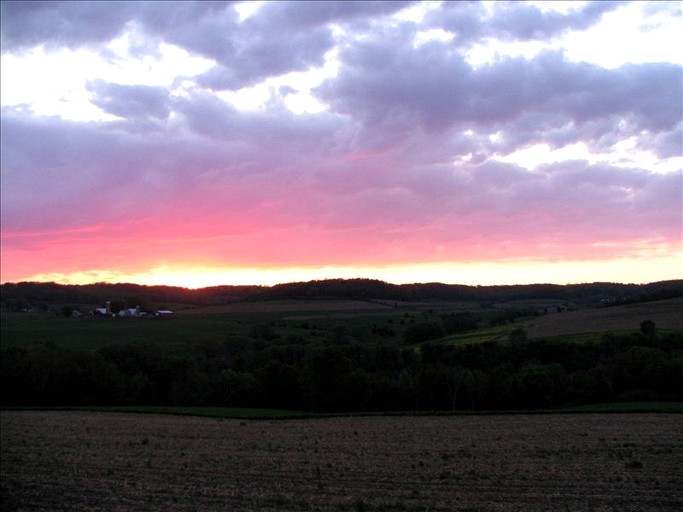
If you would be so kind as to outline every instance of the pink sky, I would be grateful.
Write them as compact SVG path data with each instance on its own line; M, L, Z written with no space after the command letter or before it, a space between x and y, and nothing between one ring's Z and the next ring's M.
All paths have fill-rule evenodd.
M254 284L336 277L377 277L394 282L435 281L473 284L598 281L645 282L683 277L682 212L682 72L679 48L682 30L681 3L531 3L271 2L247 4L214 3L2 2L2 281L51 280L60 282L125 281L187 285ZM607 50L589 46L592 41L615 41Z

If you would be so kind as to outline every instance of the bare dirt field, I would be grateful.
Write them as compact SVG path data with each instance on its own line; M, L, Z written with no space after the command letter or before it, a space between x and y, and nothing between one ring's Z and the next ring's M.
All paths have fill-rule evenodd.
M683 329L683 299L670 299L670 300L597 308L568 312L551 314L534 319L527 329L529 336L533 338L538 338L595 332L622 331L627 330L634 331L638 330L640 323L648 319L654 321L659 328L670 329Z
M530 511L549 510L642 511L683 509L683 444L680 414L603 414L431 417L367 417L266 421L247 421L155 415L79 412L1 411L1 510L6 511L104 510L363 511Z

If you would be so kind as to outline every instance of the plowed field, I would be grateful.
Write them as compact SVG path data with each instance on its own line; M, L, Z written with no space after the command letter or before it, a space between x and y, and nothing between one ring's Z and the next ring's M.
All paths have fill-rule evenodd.
M683 455L682 416L673 414L602 414L429 417L371 417L262 421L225 420L159 415L73 412L1 411L1 510L119 510L346 511L376 510L453 511L526 511L553 510L638 511L683 509Z
M530 337L537 338L572 335L583 333L602 333L610 331L637 331L641 322L648 319L654 321L659 328L670 329L683 329L683 299L669 299L671 300L624 305L601 308L594 308L558 314L552 314L535 318L527 327L527 331Z

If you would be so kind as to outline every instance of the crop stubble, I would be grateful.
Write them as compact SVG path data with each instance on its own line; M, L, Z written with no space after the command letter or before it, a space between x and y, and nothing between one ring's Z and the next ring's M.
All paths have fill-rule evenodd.
M361 510L470 511L551 510L683 510L683 444L680 414L607 414L423 417L360 417L266 421L249 421L138 414L41 411L1 411L1 510L315 510L326 511Z

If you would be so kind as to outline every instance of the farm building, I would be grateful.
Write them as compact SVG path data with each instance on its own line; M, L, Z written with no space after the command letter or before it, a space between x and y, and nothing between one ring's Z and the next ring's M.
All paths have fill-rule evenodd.
M123 309L118 312L118 316L121 318L125 318L138 317L142 316L143 314L140 309L140 306L136 306L135 308L129 308Z
M109 317L113 316L111 309L111 301L106 301L105 306L104 308L96 308L92 311L92 315L95 316L104 316Z

